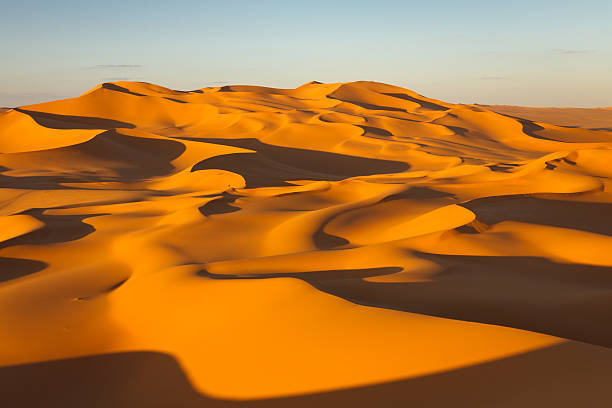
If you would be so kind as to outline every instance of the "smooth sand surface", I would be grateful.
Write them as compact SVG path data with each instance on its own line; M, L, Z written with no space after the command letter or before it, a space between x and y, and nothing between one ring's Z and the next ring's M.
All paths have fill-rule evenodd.
M312 82L291 90L249 86L224 86L185 92L139 82L105 83L76 98L16 108L0 114L0 396L14 407L399 407L603 407L612 402L612 131L589 126L570 128L475 105L456 105L430 99L399 87L372 82L326 84Z

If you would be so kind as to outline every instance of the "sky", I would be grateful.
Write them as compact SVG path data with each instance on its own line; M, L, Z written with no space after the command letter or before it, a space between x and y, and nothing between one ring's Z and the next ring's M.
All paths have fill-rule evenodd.
M100 83L123 80L144 81L182 90L229 84L246 84L293 88L310 81L337 82L372 80L406 87L426 96L450 102L536 106L570 106L581 107L612 106L612 0L553 0L478 1L442 0L312 1L134 0L77 1L71 0L14 1L0 0L0 106L10 107L78 96Z

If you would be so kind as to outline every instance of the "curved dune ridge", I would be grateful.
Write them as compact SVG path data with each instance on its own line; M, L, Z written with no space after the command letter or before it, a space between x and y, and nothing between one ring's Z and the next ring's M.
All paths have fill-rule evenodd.
M612 399L612 326L612 129L567 127L496 113L481 106L448 104L396 86L372 82L326 84L312 82L291 90L252 86L226 86L181 92L142 82L105 83L76 98L20 107L0 113L0 392L17 406L81 406L94 395L98 406L270 407L275 406L445 406L487 407L602 406Z

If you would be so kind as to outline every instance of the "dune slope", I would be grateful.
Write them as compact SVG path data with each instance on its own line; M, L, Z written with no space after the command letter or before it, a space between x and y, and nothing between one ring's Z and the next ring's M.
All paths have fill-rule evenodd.
M479 407L602 406L611 401L612 351L612 133L610 129L571 128L496 113L481 106L448 104L392 85L370 82L326 84L312 82L292 90L236 85L179 92L145 82L107 82L76 98L16 108L0 114L0 392L15 406L82 406L89 395L100 406L270 407L279 406L461 406Z

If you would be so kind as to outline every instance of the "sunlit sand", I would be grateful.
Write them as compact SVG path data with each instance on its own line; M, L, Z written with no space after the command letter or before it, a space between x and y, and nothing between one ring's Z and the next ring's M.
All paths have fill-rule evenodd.
M315 81L293 89L240 86L213 87L186 92L138 82L105 83L76 98L11 109L0 114L0 395L8 395L8 407L35 406L43 392L50 406L303 407L323 406L508 407L597 406L612 393L612 109L589 112L452 104L427 98L404 88L373 82L322 84Z

